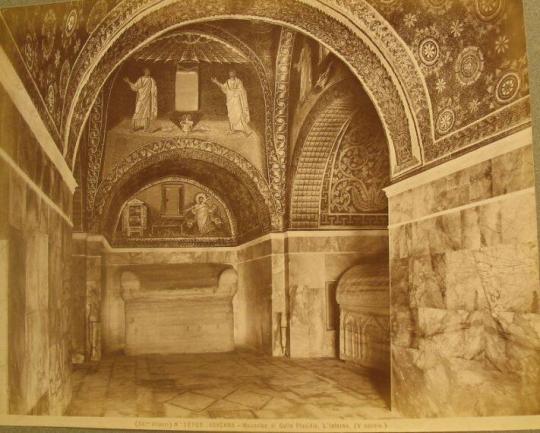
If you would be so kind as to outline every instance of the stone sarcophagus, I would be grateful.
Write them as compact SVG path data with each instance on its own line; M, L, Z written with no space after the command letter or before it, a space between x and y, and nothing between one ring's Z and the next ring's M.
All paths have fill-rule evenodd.
M389 316L389 281L388 266L383 263L370 263L355 266L348 270L339 280L336 295L340 310L340 358L359 364L365 367L385 370L389 368L390 359Z
M176 265L135 266L123 271L121 275L122 297L125 304L126 354L131 355L155 353L187 353L224 352L234 350L234 328L232 300L237 290L237 273L231 266L214 264L182 264Z

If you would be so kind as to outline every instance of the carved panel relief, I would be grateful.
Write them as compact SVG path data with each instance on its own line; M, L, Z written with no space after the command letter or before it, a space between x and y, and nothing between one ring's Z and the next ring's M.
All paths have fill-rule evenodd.
M390 293L388 264L385 257L380 257L378 263L370 263L354 266L344 273L338 283L336 298L340 308L340 358L366 367L384 370L389 367L390 359L389 349L390 343L389 312L389 299Z

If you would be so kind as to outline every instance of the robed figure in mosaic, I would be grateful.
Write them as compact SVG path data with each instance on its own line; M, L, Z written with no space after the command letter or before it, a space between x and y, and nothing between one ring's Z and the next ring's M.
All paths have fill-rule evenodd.
M299 102L301 106L304 103L308 97L312 89L313 84L312 79L312 57L311 50L310 46L306 43L304 43L301 50L299 59L294 67L299 73Z
M150 76L150 72L148 68L144 68L144 74L137 81L133 83L126 77L124 80L137 95L135 110L132 120L132 129L135 130L142 128L146 131L148 131L150 126L150 121L157 118L157 87L154 79Z
M200 235L206 235L215 232L221 228L223 223L221 219L217 214L217 207L211 203L209 198L205 193L200 193L195 196L195 204L186 211L193 213L194 219L193 223L188 221L188 227L195 223L197 230Z
M212 82L218 86L226 96L226 102L230 127L230 133L238 132L243 132L247 137L252 132L249 126L250 118L249 107L247 97L247 93L241 80L236 75L236 70L229 70L229 77L224 83L220 83L216 78L212 78Z

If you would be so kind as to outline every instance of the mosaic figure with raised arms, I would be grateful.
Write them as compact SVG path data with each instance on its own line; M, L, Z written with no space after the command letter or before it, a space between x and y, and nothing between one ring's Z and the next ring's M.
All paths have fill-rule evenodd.
M136 98L135 109L132 120L132 130L135 131L141 128L147 133L150 129L150 122L157 118L157 88L155 80L151 77L149 68L144 68L143 75L136 82L131 82L127 76L123 80L128 84L132 91L136 92Z
M250 115L246 89L244 87L242 80L238 78L235 70L231 69L229 72L229 78L223 83L219 82L215 77L212 78L212 82L217 85L226 96L226 100L227 110L231 134L237 132L243 132L245 136L251 135L252 131L249 125L250 119Z

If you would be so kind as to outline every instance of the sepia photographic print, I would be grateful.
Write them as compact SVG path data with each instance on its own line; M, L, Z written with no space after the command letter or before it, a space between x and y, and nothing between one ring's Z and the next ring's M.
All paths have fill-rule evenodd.
M442 431L540 428L540 289L532 108L537 101L529 77L535 45L527 41L526 0L0 0L0 425L210 431Z

